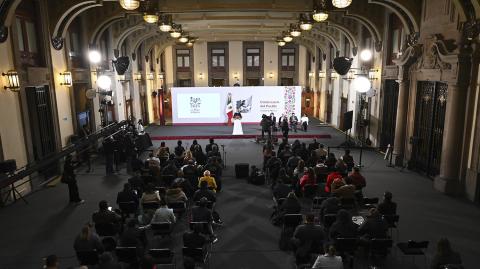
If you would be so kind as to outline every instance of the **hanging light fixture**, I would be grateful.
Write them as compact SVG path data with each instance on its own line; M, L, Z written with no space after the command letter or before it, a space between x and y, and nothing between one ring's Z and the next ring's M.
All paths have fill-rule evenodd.
M126 10L133 10L137 9L140 5L140 1L138 0L120 0L119 2L122 8Z
M159 27L160 31L164 32L168 32L172 30L172 28L171 17L168 15L162 15L162 18Z
M353 89L358 92L360 93L364 93L368 92L371 88L371 83L369 79L365 76L358 76L353 80L352 85Z
M293 38L289 32L285 32L283 33L283 37L282 39L286 42L290 42L294 39Z
M157 23L159 18L157 14L155 13L150 13L146 12L145 14L144 12L143 18L145 22L152 24Z
M181 25L179 25L172 23L172 29L170 31L170 36L173 38L179 38L182 34Z
M190 38L186 44L188 47L193 47L193 46L195 42L195 38Z
M308 31L312 29L313 28L313 24L311 20L305 17L304 14L301 14L300 19L299 25L301 30L306 31Z
M299 28L295 25L291 25L290 31L290 35L293 37L297 37L301 35L301 32Z
M313 12L312 17L316 22L322 22L328 19L328 15L325 0L320 1L320 5L315 7Z
M281 38L277 38L277 41L276 41L278 45L278 46L282 47L285 46L286 42Z
M332 0L332 3L334 7L341 8L345 8L349 6L352 2L352 0Z
M187 43L189 41L189 37L187 35L182 35L179 39L178 38L179 42L183 43Z

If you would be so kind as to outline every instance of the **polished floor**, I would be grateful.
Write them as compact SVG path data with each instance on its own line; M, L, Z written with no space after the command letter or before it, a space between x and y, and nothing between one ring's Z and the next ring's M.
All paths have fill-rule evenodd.
M44 256L54 253L60 257L61 268L68 268L77 264L73 249L73 241L83 224L89 220L96 209L99 200L105 199L113 204L117 193L129 176L124 169L116 176L106 177L102 159L97 159L93 173L86 174L84 167L78 169L78 178L81 197L87 200L85 204L78 206L67 205L68 195L67 186L60 184L51 188L42 189L28 196L28 205L21 201L0 210L0 269L21 268L40 268ZM448 237L456 250L460 253L467 269L477 268L480 254L480 210L478 206L465 200L449 197L437 192L433 189L431 180L413 172L389 167L381 154L371 151L367 151L362 153L363 172L367 179L366 196L379 198L386 189L392 191L399 206L398 211L400 218L400 241L412 240L429 240L431 243L427 251L427 257L429 261L434 253L436 241L442 237ZM209 268L236 268L240 269L255 268L293 268L293 257L290 253L279 251L278 244L280 229L271 225L269 219L272 204L270 190L266 187L253 186L233 177L233 165L238 162L261 164L261 147L251 139L219 140L218 143L225 145L228 166L225 172L224 189L219 196L218 211L226 224L217 231L220 241L214 245ZM402 259L399 251L394 249L383 268L425 268L424 259L416 258L416 265L411 259ZM345 139L341 133L330 127L318 127L319 132L332 135L330 139L321 139L320 142L330 146L337 146ZM176 227L173 238L178 263L181 264L181 255L178 247L181 243L181 233L185 228L186 219L182 219ZM150 135L165 135L163 128L155 128ZM363 261L359 261L355 268L363 268ZM354 157L358 160L360 152L354 151ZM173 146L176 141L167 141L168 146ZM152 241L151 246L165 243ZM200 144L205 145L208 141L202 140Z

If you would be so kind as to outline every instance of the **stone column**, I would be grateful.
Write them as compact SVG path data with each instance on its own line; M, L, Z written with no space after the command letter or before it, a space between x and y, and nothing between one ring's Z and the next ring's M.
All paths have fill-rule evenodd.
M446 106L444 132L443 137L442 150L440 168L440 174L434 179L434 188L447 194L457 194L462 191L459 179L459 172L461 156L461 149L463 134L463 129L465 109L465 99L468 85L462 85L448 84L447 105Z
M403 166L404 154L405 142L407 119L408 106L409 90L409 86L408 84L409 80L402 79L396 80L399 84L399 93L398 98L396 119L395 134L393 149L394 162L396 166Z

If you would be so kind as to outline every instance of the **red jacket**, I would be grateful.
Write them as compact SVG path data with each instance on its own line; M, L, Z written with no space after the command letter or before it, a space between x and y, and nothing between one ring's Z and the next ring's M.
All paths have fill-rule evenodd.
M300 187L301 187L303 191L303 189L305 185L312 185L316 184L316 180L314 176L310 176L307 174L305 174L305 176L304 174L300 180Z
M327 177L327 181L325 187L325 192L330 193L331 191L331 184L333 183L334 179L338 178L342 178L342 174L339 174L341 173L335 171L335 172L330 173Z

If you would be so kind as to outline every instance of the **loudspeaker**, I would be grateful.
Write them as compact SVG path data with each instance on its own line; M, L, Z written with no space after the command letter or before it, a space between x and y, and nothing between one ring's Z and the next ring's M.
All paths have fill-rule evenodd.
M0 162L0 173L14 173L17 168L16 164L16 160L12 159L11 159Z
M352 128L353 126L353 111L348 111L344 113L343 122L343 126L342 131L346 131Z
M342 76L347 74L350 69L352 64L353 58L342 57L338 57L333 60L333 65L334 69L338 74Z

